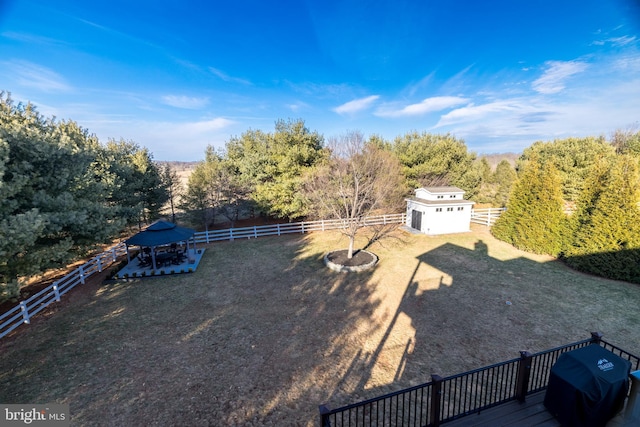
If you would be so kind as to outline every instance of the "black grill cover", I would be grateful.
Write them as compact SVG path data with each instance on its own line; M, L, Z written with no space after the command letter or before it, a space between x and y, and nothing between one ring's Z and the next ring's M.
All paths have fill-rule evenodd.
M621 410L628 391L631 363L596 344L588 346L562 354L552 368L545 397L544 404L563 426L585 426L592 427L603 426Z

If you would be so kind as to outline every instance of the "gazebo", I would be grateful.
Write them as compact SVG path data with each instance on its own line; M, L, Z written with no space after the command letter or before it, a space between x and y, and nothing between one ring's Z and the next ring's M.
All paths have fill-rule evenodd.
M131 262L129 250L129 246L149 247L151 251L152 263L153 268L157 269L155 249L158 246L168 245L172 243L182 242L186 242L187 250L189 254L189 243L191 240L193 247L193 251L195 254L196 245L193 237L195 230L188 228L180 227L173 223L160 220L155 222L142 231L133 236L125 241L128 262Z

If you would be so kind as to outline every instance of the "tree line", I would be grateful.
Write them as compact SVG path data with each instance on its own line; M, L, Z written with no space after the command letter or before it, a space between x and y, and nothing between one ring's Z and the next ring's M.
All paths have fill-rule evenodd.
M151 153L133 142L111 140L102 145L96 137L72 121L60 121L44 117L30 104L15 104L9 95L2 92L0 96L0 223L0 302L16 296L23 280L53 268L57 268L79 259L99 246L110 241L127 227L139 227L157 217L168 199L167 185L162 172L153 161Z
M196 166L190 177L180 207L190 212L193 221L209 226L220 216L232 223L247 213L260 212L268 216L290 220L319 215L318 207L313 204L309 193L305 191L305 185L317 171L332 163L361 154L360 150L371 151L374 146L379 153L386 153L397 168L399 195L389 202L397 211L404 197L420 186L454 185L466 191L466 197L482 202L503 207L516 175L515 169L508 160L502 160L494 170L485 158L468 151L464 141L448 134L442 135L412 132L388 141L374 134L367 139L358 131L348 131L343 135L326 139L319 133L308 129L303 120L278 120L274 132L250 130L230 139L222 149L216 150L211 146L206 147L204 160ZM345 148L356 140L359 150Z
M403 199L417 187L451 185L464 189L466 198L490 205L510 208L493 230L496 236L526 250L563 256L577 267L593 250L636 249L637 239L628 232L637 229L632 220L619 220L616 238L605 243L587 236L603 233L601 216L622 200L629 204L617 208L630 216L637 201L637 161L640 151L639 134L618 132L608 142L601 138L571 138L550 143L538 142L527 148L514 164L511 158L482 157L468 150L464 141L451 135L410 132L389 141L375 134L367 138L355 130L327 140L319 132L308 129L303 120L277 120L273 133L252 129L229 139L221 150L209 145L183 188L174 166L157 164L148 150L131 141L109 140L104 144L75 122L43 117L32 104L15 104L7 93L0 94L0 301L16 296L21 282L48 269L67 265L131 227L138 229L165 214L175 221L179 210L194 227L210 228L221 217L232 224L241 218L259 214L291 220L309 217L339 217L357 220L376 211L386 213L403 209ZM630 193L623 197L608 197L624 190ZM356 230L347 233L353 243ZM574 213L565 215L568 206Z
M640 151L640 132L616 131L609 141L604 138L570 138L548 142L537 142L525 150L518 160L518 178L509 197L506 211L491 230L494 236L526 251L557 256L575 269L609 278L640 283L640 177L639 173Z

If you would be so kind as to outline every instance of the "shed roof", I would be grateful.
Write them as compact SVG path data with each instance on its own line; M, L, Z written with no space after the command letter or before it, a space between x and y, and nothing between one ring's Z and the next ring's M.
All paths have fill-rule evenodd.
M457 199L435 200L429 200L421 198L415 197L407 197L404 201L411 201L425 205L439 205L444 206L449 205L453 206L468 205L474 205L476 202L463 199Z
M433 194L440 193L464 193L464 190L454 186L442 186L438 187L421 187L414 191L423 190L425 190Z
M159 220L155 222L142 231L133 236L125 241L125 244L139 246L157 246L181 241L185 241L191 238L195 232L195 230L188 228L180 227L173 223Z

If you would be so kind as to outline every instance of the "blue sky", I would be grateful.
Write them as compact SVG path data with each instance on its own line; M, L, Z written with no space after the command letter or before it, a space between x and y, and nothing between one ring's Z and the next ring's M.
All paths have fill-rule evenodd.
M465 141L470 150L479 153L520 152L535 141L576 136L608 136L616 129L636 129L640 120L640 2L636 0L492 0L483 2L454 0L338 1L327 0L139 1L0 0L0 89L11 93L15 102L33 102L44 115L74 120L106 142L108 138L132 140L150 149L157 160L200 160L208 143L218 148L250 128L273 132L275 120L303 118L309 128L331 138L353 129L391 139L408 132L451 133Z

